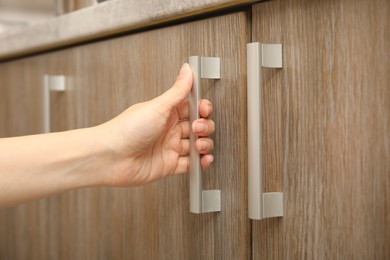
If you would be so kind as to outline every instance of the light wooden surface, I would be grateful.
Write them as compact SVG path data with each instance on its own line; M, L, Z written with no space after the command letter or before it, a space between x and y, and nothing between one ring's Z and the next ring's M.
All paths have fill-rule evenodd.
M282 219L253 221L253 241L254 259L390 259L390 61L388 51L390 44L390 3L386 0L353 0L332 1L286 0L257 4L253 10L253 41L283 44L284 67L281 72L263 70L266 78L263 88L264 94L264 167L266 175L266 186L268 191L283 190L285 215Z
M205 173L204 188L220 188L222 193L222 212L198 215L189 213L188 175L173 177L142 187L127 189L112 189L106 188L77 190L27 206L0 211L0 259L186 259L248 259L250 255L250 223L246 211L246 130L245 45L249 40L248 13L237 13L228 15L133 35L108 41L72 48L28 60L43 59L47 74L67 75L67 92L52 94L52 130L58 131L95 125L110 119L132 104L150 99L162 93L172 85L182 64L192 55L221 56L221 81L204 80L204 97L211 100L215 107L213 118L218 126L215 135L215 161L212 169ZM12 65L3 64L7 68Z
M45 68L45 64L43 59L39 58L15 61L7 64L0 64L0 137L20 136L23 135L36 134L41 132L43 123L41 102L42 104L42 77L36 76L44 74ZM46 229L45 225L38 226L38 211L39 203L35 202L29 204L23 205L10 210L0 210L0 259L31 259L29 254L33 254L37 248L33 247L34 243L34 235ZM19 250L15 250L16 244ZM29 248L34 248L33 250L26 250Z
M35 134L41 131L42 120L41 113L42 115L41 107L36 105L42 103L42 88L41 90L42 79L36 76L44 72L44 64L42 59L27 59L5 64L0 64L0 114L1 118L0 123L0 137L15 136L30 134Z

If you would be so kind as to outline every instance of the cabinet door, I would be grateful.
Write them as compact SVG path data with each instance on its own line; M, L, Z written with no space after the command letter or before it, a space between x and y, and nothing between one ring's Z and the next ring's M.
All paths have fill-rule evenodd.
M33 57L5 63L0 63L0 138L34 134L41 133L43 128L42 105L42 76L46 65L44 59ZM29 253L26 249L33 243L34 237L30 239L26 239L26 234L33 234L37 231L36 220L36 214L39 204L35 202L9 209L4 209L0 210L0 259L29 259ZM24 244L25 240L30 240Z
M8 137L40 133L42 130L42 80L41 75L45 65L43 59L32 58L12 62L0 63L0 137Z
M253 254L255 259L388 259L390 255L390 190L390 61L387 49L390 44L390 2L385 0L365 1L324 1L295 0L291 1L273 1L255 5L253 9L252 41L283 44L284 66L283 71L263 70L264 80L263 92L264 158L265 181L267 191L284 191L284 218L253 221Z
M208 189L220 189L222 194L222 211L218 213L194 214L189 212L189 179L186 175L171 177L142 187L130 188L93 188L74 191L40 202L38 210L33 217L37 220L37 228L19 231L17 225L11 232L9 248L4 248L5 259L13 252L24 250L31 253L28 259L222 259L247 259L250 255L250 223L246 211L246 96L245 74L246 68L245 48L249 38L248 13L236 13L229 15L147 31L119 38L72 48L45 55L45 60L48 64L47 74L66 76L66 92L52 94L52 131L59 131L96 125L112 118L132 104L151 99L164 92L174 83L181 65L192 55L221 57L221 80L204 80L204 97L212 101L214 105L214 118L217 128L213 138L215 142L215 161L212 168L204 174L203 188Z

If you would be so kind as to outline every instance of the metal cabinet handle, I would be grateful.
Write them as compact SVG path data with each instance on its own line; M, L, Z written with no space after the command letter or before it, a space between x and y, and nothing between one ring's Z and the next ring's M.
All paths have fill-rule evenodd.
M51 123L50 120L51 115L50 114L50 92L52 91L56 91L61 92L65 91L65 76L59 75L45 75L43 79L43 129L45 133L49 133L51 131L50 128Z
M283 216L283 192L264 192L262 160L262 79L262 68L282 68L282 44L263 44L255 42L247 44L247 87L248 125L248 210L249 218L254 219L258 219Z
M202 170L200 164L200 156L195 147L195 142L198 137L196 136L190 130L190 171L189 175L190 181L190 211L193 213L197 213L216 212L221 210L221 194L220 190L202 190ZM189 97L189 116L190 126L195 120L199 119L199 105L202 95L201 79L220 79L220 58L216 57L209 57L191 56L189 58L189 62L193 75L193 85Z

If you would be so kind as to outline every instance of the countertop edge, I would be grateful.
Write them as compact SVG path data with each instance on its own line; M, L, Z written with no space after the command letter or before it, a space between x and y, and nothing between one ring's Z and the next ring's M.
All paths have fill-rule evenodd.
M237 1L221 0L208 0L197 2L187 0L178 2L167 0L156 2L151 0L134 3L133 1L123 0L111 1L79 10L62 16L54 17L43 23L34 25L19 31L0 36L0 61L6 60L58 48L120 33L138 30L163 23L214 11L253 3L259 0L241 0Z

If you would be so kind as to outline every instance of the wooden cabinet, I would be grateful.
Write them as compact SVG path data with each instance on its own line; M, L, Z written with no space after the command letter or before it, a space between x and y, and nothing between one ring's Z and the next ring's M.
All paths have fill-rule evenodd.
M40 133L42 122L42 109L41 105L42 97L42 79L37 75L41 75L45 69L45 61L41 58L36 58L32 59L25 59L3 64L0 63L0 136L3 137L24 135Z
M3 211L1 218L7 218L7 213L18 216L2 226L0 231L8 242L0 245L0 257L10 259L243 259L249 258L250 222L246 215L246 130L245 47L249 39L248 13L242 12L141 33L46 54L30 60L42 59L47 63L46 71L35 76L42 79L43 75L65 75L67 91L61 93L51 92L51 131L59 131L96 125L112 118L132 104L151 99L162 93L172 85L182 64L192 55L221 57L221 81L204 81L204 95L214 103L215 111L213 118L219 127L215 134L215 162L211 170L205 173L204 187L222 189L222 212L196 215L189 212L189 191L188 176L172 177L143 187L122 189L95 188L75 191L35 203L32 216L28 209L19 214L18 208ZM35 226L28 228L25 221Z
M284 65L283 71L264 70L265 83L263 87L264 99L264 163L266 191L284 191L284 218L253 222L252 240L255 259L389 259L390 225L388 214L390 207L390 123L390 57L386 50L390 44L390 5L388 1L298 1L273 1L255 5L252 10L252 41L283 43Z
M386 49L390 44L390 4L387 0L364 1L324 1L293 0L258 3L244 11L137 33L98 42L81 45L0 64L0 136L31 134L42 132L42 80L44 75L65 75L67 91L51 95L51 131L60 131L97 125L110 119L132 104L153 98L168 89L174 81L181 65L192 55L221 57L221 81L204 81L204 97L214 102L215 112L213 118L218 126L215 135L215 164L205 175L203 187L222 189L222 212L196 215L189 212L189 193L188 176L171 177L142 187L128 189L94 188L77 190L55 197L0 211L0 259L386 259L390 257L390 221L388 216L390 207L390 123L390 61ZM284 191L284 217L251 222L247 216L247 160L246 87L246 44L252 42L283 43L283 70L263 70L263 156L266 191Z

